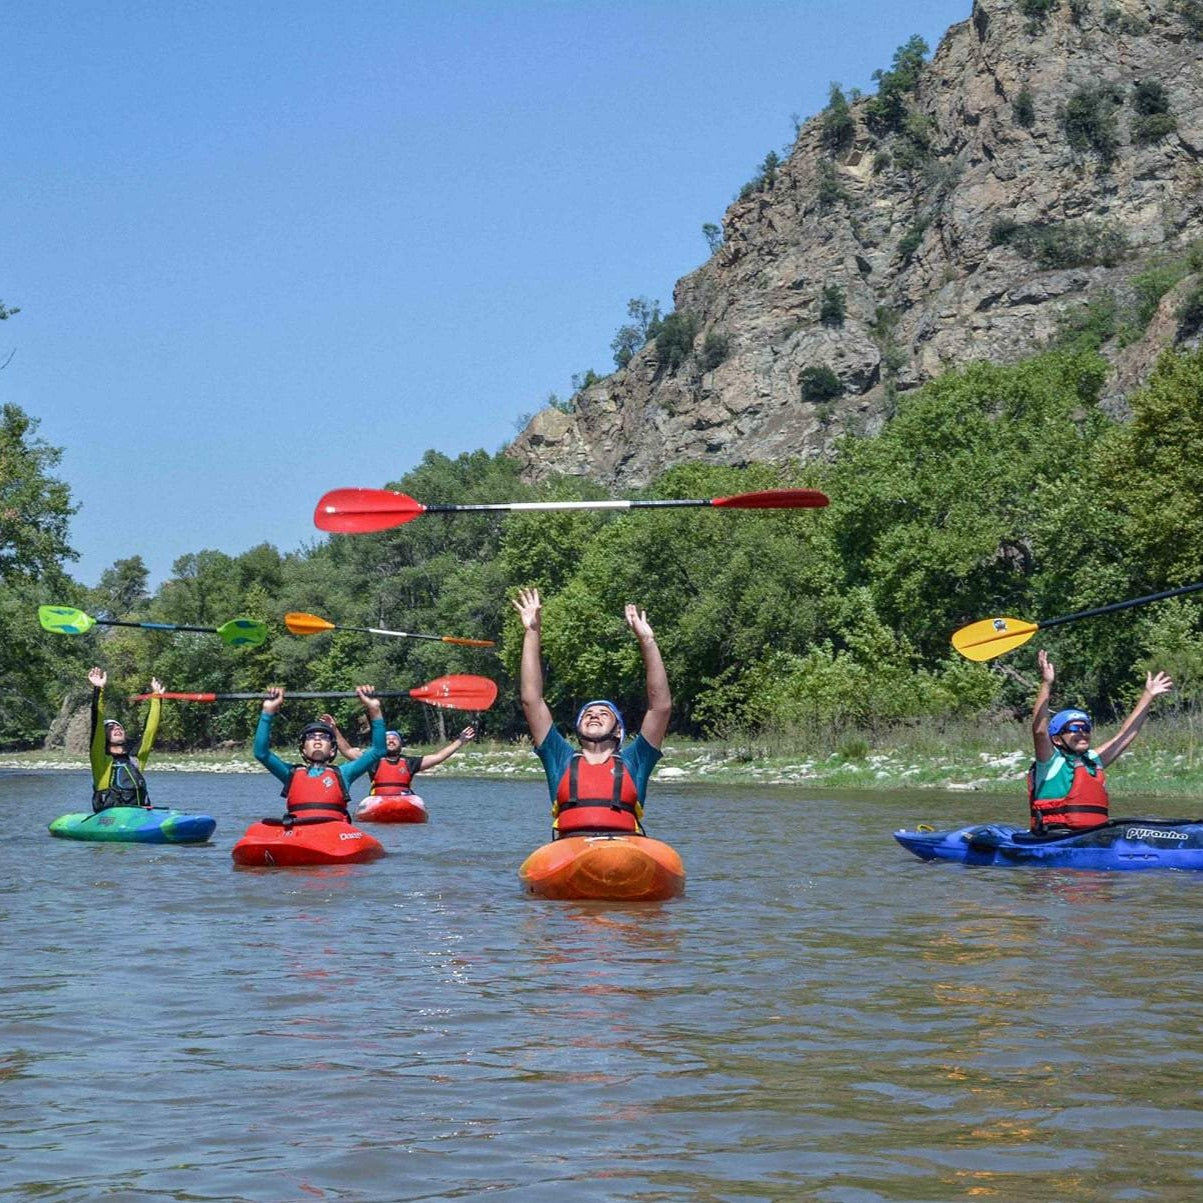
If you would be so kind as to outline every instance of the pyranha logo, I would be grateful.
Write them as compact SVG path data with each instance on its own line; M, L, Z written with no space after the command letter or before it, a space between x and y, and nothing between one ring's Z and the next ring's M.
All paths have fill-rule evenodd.
M1126 839L1157 839L1161 838L1185 841L1189 838L1187 834L1179 831L1159 828L1134 827L1125 829L1124 834Z
M1003 632L1007 630L1006 620L1002 618L995 618L992 623L992 628L998 632Z

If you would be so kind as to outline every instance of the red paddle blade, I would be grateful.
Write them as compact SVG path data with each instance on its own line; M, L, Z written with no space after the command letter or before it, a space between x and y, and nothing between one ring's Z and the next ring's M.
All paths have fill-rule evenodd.
M470 675L447 675L409 691L411 697L440 708L463 710L487 710L496 699L498 691L496 683L487 678Z
M829 505L829 498L821 491L810 489L771 489L712 499L712 505L718 507L761 509L809 508L820 508Z
M329 491L320 498L315 509L314 522L318 529L335 533L367 533L387 530L410 521L425 512L426 506L403 494L381 489L346 488Z

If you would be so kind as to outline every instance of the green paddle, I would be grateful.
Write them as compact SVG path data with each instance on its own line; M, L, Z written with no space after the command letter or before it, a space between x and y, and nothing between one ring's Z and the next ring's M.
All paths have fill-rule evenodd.
M268 630L265 623L247 618L233 619L216 628L144 621L130 621L98 619L72 607L41 605L38 609L39 622L43 629L56 633L73 635L86 633L93 625L122 626L161 631L183 631L215 633L230 647L252 647L261 645L267 638Z

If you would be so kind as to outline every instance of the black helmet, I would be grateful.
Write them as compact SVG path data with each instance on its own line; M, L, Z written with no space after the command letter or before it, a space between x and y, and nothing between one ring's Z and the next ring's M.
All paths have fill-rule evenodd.
M303 754L305 741L308 736L315 734L325 735L329 740L334 751L334 755L337 755L337 742L334 729L328 724L321 722L313 722L305 726L299 734L299 748Z

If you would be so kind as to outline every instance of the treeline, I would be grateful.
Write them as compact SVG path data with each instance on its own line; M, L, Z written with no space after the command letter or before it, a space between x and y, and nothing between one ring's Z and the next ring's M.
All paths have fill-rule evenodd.
M389 533L339 537L287 555L265 544L236 557L206 550L177 560L171 579L150 595L141 559L118 560L93 590L74 583L65 569L64 530L52 521L66 499L45 491L55 455L27 429L0 447L10 464L18 455L43 485L42 545L7 556L16 527L2 526L0 746L35 747L64 707L86 699L85 669L96 661L109 669L113 697L144 690L153 674L177 690L254 691L276 681L295 689L346 689L361 681L405 689L452 671L489 675L501 685L498 705L483 719L485 734L508 739L524 732L515 684L521 629L508 599L524 584L543 590L549 702L562 722L582 699L608 693L637 721L643 699L639 655L621 619L626 601L646 607L662 647L673 687L676 732L698 735L774 730L806 736L853 727L871 733L916 719L987 718L1027 706L1034 688L1034 648L1047 646L1058 666L1058 704L1079 703L1105 717L1129 706L1148 666L1166 667L1179 683L1175 705L1193 705L1203 678L1201 604L1190 597L1051 630L997 664L972 665L951 652L949 637L963 623L1001 613L1036 620L1191 582L1203 567L1203 352L1167 353L1124 424L1109 419L1098 403L1107 364L1094 353L1050 353L1010 367L975 364L900 398L895 415L877 436L845 437L831 462L773 467L679 466L663 474L641 497L710 497L776 486L821 487L832 499L825 511L643 511L619 517L597 512L424 516ZM566 499L606 495L578 479L525 487L504 455L466 454L454 460L433 452L392 486L424 502ZM73 605L97 616L216 626L243 614L269 621L275 634L259 649L232 650L215 637L112 629L72 639L40 631L35 610L41 601ZM251 737L258 707L239 703L213 706L167 705L163 742L196 749ZM311 611L338 623L496 639L495 652L343 632L303 638L288 634L281 619L288 610ZM387 714L415 741L437 738L460 718L406 701ZM296 705L291 722L310 717Z

